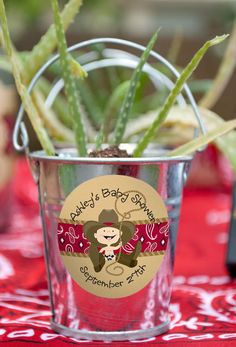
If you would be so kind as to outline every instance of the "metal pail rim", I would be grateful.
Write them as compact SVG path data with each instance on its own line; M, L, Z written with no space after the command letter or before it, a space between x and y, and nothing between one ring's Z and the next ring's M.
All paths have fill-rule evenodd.
M56 163L69 164L88 164L107 165L111 164L114 165L131 164L129 165L144 164L174 163L191 162L194 156L172 156L174 157L163 155L167 152L164 150L158 150L158 154L156 149L152 148L148 148L144 153L144 157L135 157L121 158L113 157L109 158L93 157L78 157L77 152L75 148L64 148L57 150L57 156L51 156L46 154L45 151L41 150L28 153L28 157L32 160L41 161L48 161ZM119 147L122 149L127 149L128 153L132 153L132 151L136 146L133 144L123 144Z

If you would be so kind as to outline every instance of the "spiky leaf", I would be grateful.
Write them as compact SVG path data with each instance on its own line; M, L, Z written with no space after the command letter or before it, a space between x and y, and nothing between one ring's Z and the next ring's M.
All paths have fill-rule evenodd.
M108 139L108 134L110 130L111 126L110 126L120 104L121 104L125 97L129 89L130 83L130 81L125 81L121 83L115 88L108 101L105 109L103 123L101 127L98 135L96 139L96 148L100 150L102 143Z
M79 154L82 156L86 156L87 154L85 133L81 115L81 108L78 97L77 93L76 82L71 69L71 57L67 50L67 45L64 30L57 0L51 0L54 16L54 20L56 31L59 52L60 56L61 70L65 86L65 92L68 100L69 108L70 113L74 123L75 139L78 149Z
M147 61L147 60L154 45L157 39L158 34L159 30L152 36L152 37L147 46L141 57L136 69L135 70L131 78L130 85L128 92L121 107L117 120L114 133L114 138L113 143L117 145L119 145L122 140L125 129L129 116L130 112L132 108L135 96L135 95L138 85L142 72L143 67Z
M226 39L229 35L222 35L206 42L196 53L193 58L187 66L183 71L177 80L175 85L162 107L151 127L147 130L144 136L139 143L134 152L134 156L137 157L141 156L143 152L152 140L156 133L156 132L163 122L167 116L169 111L174 104L178 95L181 91L185 83L195 70L199 64L205 54L210 47L220 43Z
M28 95L27 90L21 79L20 70L21 63L18 58L13 49L13 48L9 32L8 27L4 4L3 0L0 0L0 18L2 30L3 38L5 46L6 51L10 59L12 67L12 72L14 76L15 81L18 92L21 97L24 107L29 117L33 127L42 146L45 151L47 155L54 155L55 151L52 143L50 140L42 122L41 118L40 118L30 95Z
M213 130L208 132L204 135L202 135L183 145L174 150L169 153L169 156L183 156L192 154L197 150L217 139L219 137L227 133L235 128L236 128L236 120L232 120L224 123Z
M39 42L35 46L32 51L28 54L24 64L23 65L21 72L24 77L24 82L28 84L34 75L38 70L47 60L51 54L54 50L57 44L57 39L55 30L55 26L56 25L52 24L44 36L42 36ZM66 30L78 12L82 4L82 0L69 0L62 12L61 17L64 30Z

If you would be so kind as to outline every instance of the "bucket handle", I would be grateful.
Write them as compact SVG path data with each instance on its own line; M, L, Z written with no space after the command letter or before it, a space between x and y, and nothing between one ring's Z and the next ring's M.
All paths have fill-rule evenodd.
M29 141L27 131L25 125L23 121L24 113L24 108L21 103L17 116L14 128L13 135L13 142L14 148L18 151L28 151ZM79 49L87 47L91 45L102 43L107 43L126 46L136 49L142 52L146 49L144 46L133 42L121 39L113 38L95 38L97 39L92 39L81 42L69 47L67 52L73 52ZM184 84L183 88L191 105L197 121L199 126L200 131L204 134L206 133L205 127L200 114L195 100L187 84ZM59 59L59 54L56 54L43 65L38 71L32 79L27 89L27 93L30 94L39 79L48 68ZM150 56L154 57L157 61L161 63L169 69L177 79L180 75L176 68L166 59L161 55L154 51L150 51ZM158 74L159 78L162 74L153 68L152 70L147 73L156 80ZM171 82L165 75L165 79L162 81L169 89L168 81ZM125 53L130 56L130 60L134 62L134 58L131 58L131 55L126 52ZM194 135L194 136L198 136L198 130ZM145 65L150 67L149 63ZM21 143L19 142L19 138L21 138ZM202 149L198 150L201 151Z

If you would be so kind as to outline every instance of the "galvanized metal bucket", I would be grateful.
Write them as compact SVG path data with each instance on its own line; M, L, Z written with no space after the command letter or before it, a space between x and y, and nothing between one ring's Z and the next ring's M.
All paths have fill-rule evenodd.
M141 158L81 158L77 156L75 149L60 149L55 157L48 156L42 151L30 152L28 148L28 137L23 121L24 110L22 106L19 112L15 127L13 143L16 149L26 151L38 190L43 229L46 262L52 314L51 326L56 331L69 337L108 341L142 339L163 333L168 330L170 322L169 313L169 306L171 291L171 282L179 217L183 186L192 157L167 157L153 146L149 147ZM88 192L90 185L86 185L88 180L97 190L101 180L105 183L120 181L129 186L126 195L137 205L139 210L148 211L149 223L132 219L136 226L136 232L129 243L120 245L119 255L112 251L108 254L105 249L104 257L112 257L121 263L120 257L127 259L132 255L132 261L123 266L128 273L140 288L130 290L128 285L122 289L122 295L115 287L124 282L109 282L109 291L107 282L98 279L102 272L101 268L95 267L94 258L89 259L91 251L76 252L75 248L87 243L85 221L80 222L79 213L90 204L81 200L74 214L70 213L72 221L62 219L65 205L77 189L76 198L81 199L83 194L79 187L85 187L83 191ZM106 48L103 52L103 57L98 57L93 51L77 58L87 71L112 66L123 66L135 69L139 58L119 48ZM103 38L83 42L69 48L70 53L97 43L133 48L143 52L144 47L132 42L117 39ZM144 69L155 86L164 85L171 89L173 84L167 77L146 63ZM146 282L142 279L144 268L148 277L148 269L142 265L144 260L151 259L152 254L163 257L159 267ZM201 132L205 131L194 99L187 85L184 86L185 92L194 110ZM42 67L31 82L28 91L30 93L38 80L48 67L58 60L58 54ZM132 243L135 239L144 247L145 237L139 236L145 229L150 241L150 247L140 251L134 257L135 249ZM60 79L54 86L47 99L47 105L51 105L64 84ZM178 73L172 65L157 53L151 51L151 56L171 70L177 78ZM168 212L168 221L159 217L152 222L152 211L145 203L158 211L162 208ZM85 271L89 265L68 268L66 261L78 264L83 261L91 265L90 274ZM119 225L120 235L126 231L124 225L132 225L122 220ZM131 154L135 146L131 144L121 144ZM116 224L103 224L105 231L112 225L113 231L119 230ZM121 203L119 195L121 191L116 190L114 204ZM163 248L154 252L160 235ZM65 173L70 175L69 185L64 184L63 177ZM101 266L107 266L100 248L98 256L103 262ZM97 296L92 286L104 286ZM64 248L65 237L70 237L70 247ZM185 105L185 99L181 94L178 99L178 104ZM158 209L150 196L156 192ZM137 196L136 182L144 190ZM169 226L169 240L167 247L163 246L168 235ZM65 227L72 229L67 229L67 236L61 236ZM125 216L129 219L133 212L126 212ZM111 215L112 206L107 206ZM102 211L98 218L101 223ZM163 219L166 224L161 228ZM110 195L109 205L113 201ZM156 229L159 236L153 233ZM91 242L86 245L91 248ZM90 206L94 207L91 199ZM87 288L87 281L91 282Z

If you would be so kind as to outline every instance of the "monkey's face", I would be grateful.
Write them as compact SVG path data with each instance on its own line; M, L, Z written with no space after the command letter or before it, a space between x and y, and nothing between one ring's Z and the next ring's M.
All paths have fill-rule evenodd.
M103 227L97 230L95 234L94 232L94 236L100 244L109 245L107 246L114 244L118 242L121 235L122 235L122 231L121 231L118 229L113 227L107 226L108 227Z

